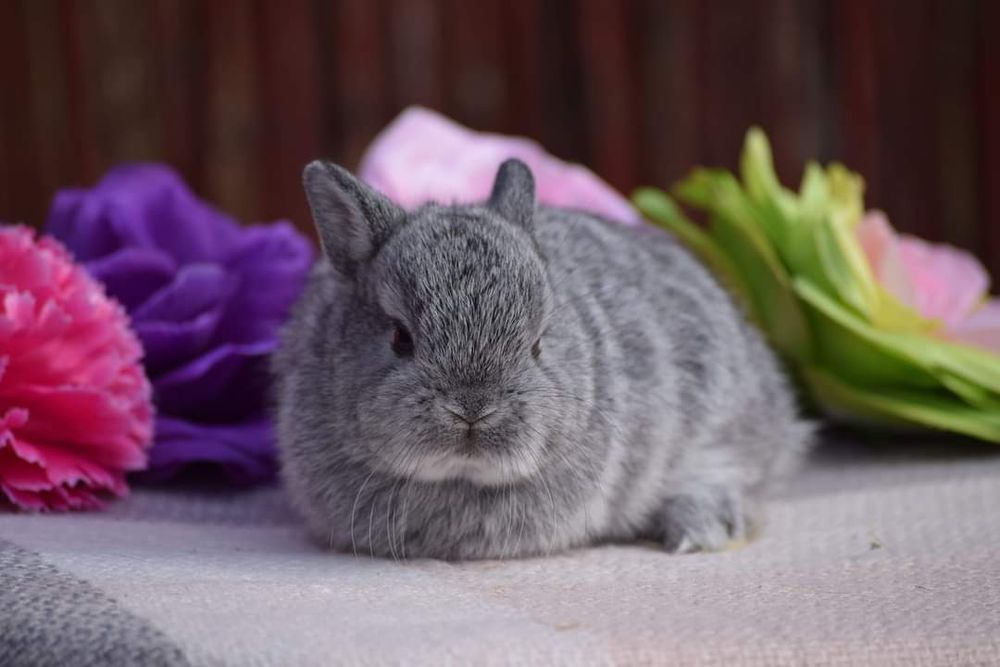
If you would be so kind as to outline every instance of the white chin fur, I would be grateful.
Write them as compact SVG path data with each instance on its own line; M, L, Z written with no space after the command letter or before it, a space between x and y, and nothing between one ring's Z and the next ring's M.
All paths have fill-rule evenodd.
M531 457L505 457L502 462L484 457L468 457L455 454L438 457L423 457L415 469L410 469L412 479L427 482L437 482L454 479L463 479L482 486L497 486L518 481L537 473L538 467Z

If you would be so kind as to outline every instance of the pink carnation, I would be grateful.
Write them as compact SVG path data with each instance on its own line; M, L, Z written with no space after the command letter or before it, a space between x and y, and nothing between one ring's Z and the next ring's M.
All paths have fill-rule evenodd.
M140 364L141 349L120 306L105 296L103 289L76 264L62 245L50 238L35 239L33 231L24 227L0 227L0 502L5 498L20 508L32 510L99 508L102 497L126 494L125 471L143 469L152 432L151 389Z
M968 252L943 244L932 244L918 238L895 232L882 211L869 211L857 226L857 235L877 279L891 294L926 318L940 322L942 334L949 339L984 348L1000 354L1000 299L988 299L989 275L979 261Z
M405 208L413 208L429 201L445 203L469 203L483 200L488 196L499 165L507 158L519 158L532 169L536 182L538 201L549 205L586 210L623 223L637 223L642 219L626 199L585 167L564 162L550 155L535 142L525 138L475 132L425 108L409 107L375 139L362 160L359 172L362 178Z

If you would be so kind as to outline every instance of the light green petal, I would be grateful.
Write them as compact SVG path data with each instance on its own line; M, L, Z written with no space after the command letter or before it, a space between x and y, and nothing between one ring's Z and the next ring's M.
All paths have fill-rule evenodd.
M773 165L772 152L766 134L758 127L751 127L746 135L740 161L741 176L745 185L748 195L756 202L778 199L782 194L783 188L776 175Z
M837 209L842 212L843 217L852 225L858 225L864 212L863 196L865 184L863 178L855 172L851 171L839 163L831 163L826 170L827 179L831 196Z
M685 216L667 194L655 188L640 188L633 193L632 201L645 217L663 227L672 233L691 251L712 270L714 275L726 288L731 290L748 308L752 308L752 300L741 273L732 263L729 258L701 228Z
M832 286L828 293L839 295L840 300L850 305L878 328L889 331L928 334L934 329L934 323L902 303L879 284L856 236L856 230L864 210L863 198L864 182L861 176L834 162L825 171L813 163L807 166L802 195L805 201L806 182L810 177L823 179L827 220L814 229L818 232L819 255L825 278Z
M774 171L770 148L762 131L753 127L747 134L741 158L741 171L747 196L754 205L757 220L774 245L779 255L792 274L805 276L826 292L834 295L870 320L874 320L880 299L878 287L854 233L854 229L863 209L863 179L838 164L825 170L815 163L807 163L798 198L782 187Z
M918 355L925 360L928 365L975 385L1000 400L1000 357L989 352L961 344L929 337L907 335L902 337L911 347L914 355Z
M861 388L836 377L830 372L817 367L803 368L803 377L822 409L830 415L852 421L870 421L879 424L897 427L916 424L1000 443L1000 412L990 412L970 406L944 393L893 388Z
M827 368L836 369L837 375L861 386L933 387L937 386L950 391L970 405L984 409L992 409L1000 404L1000 358L982 351L930 337L882 331L872 326L841 305L803 278L798 278L793 281L795 291L807 306L806 311L816 337L815 353Z
M938 328L938 324L921 316L918 312L904 304L878 284L877 289L877 302L871 320L872 324L878 328L889 332L917 334L923 336L931 335Z
M940 380L919 361L915 361L889 337L873 328L853 311L848 309L803 277L793 279L793 288L802 301L815 337L814 346L816 358L827 368L836 369L837 375L859 386L909 386L935 389L941 386Z
M748 201L753 205L763 229L784 260L786 252L795 248L792 238L795 234L800 205L795 196L781 185L774 170L771 150L765 134L758 127L753 127L747 133L740 159L741 174L743 185Z
M700 167L695 169L685 178L674 186L673 191L674 195L687 204L703 210L712 210L716 203L715 195L721 182L734 178L726 170L702 168Z
M970 382L961 376L952 374L944 369L938 374L943 385L970 405L977 408L988 411L994 411L1000 413L1000 395L980 385Z
M845 224L837 219L841 214L835 211L828 213L831 219L825 224L818 224L813 227L813 238L816 245L819 261L818 265L824 277L824 281L844 304L848 305L870 321L875 320L875 310L879 300L876 283L857 242Z
M798 216L791 228L783 256L792 273L796 275L804 275L831 291L833 286L828 284L819 264L817 245L814 240L816 226L825 223L830 198L825 173L819 165L811 162L806 165L798 199Z
M754 211L735 178L727 171L697 170L676 188L678 195L688 203L708 209L712 214L708 234L742 276L750 294L754 314L770 341L781 354L800 361L811 357L810 338L804 315L792 290L788 275L769 240L760 228Z

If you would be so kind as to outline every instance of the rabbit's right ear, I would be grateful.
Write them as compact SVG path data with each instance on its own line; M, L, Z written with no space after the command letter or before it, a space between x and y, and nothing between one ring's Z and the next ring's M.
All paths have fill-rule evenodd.
M354 277L358 265L372 258L405 217L404 211L384 196L357 179L348 171L333 163L316 160L306 166L303 173L304 188L324 252L338 272L347 277Z

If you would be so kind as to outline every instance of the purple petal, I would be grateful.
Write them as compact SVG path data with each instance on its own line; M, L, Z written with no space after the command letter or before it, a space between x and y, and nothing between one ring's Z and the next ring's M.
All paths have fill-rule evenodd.
M230 299L236 287L236 279L217 265L203 264L192 264L182 267L174 281L152 296L133 313L133 318L138 321L149 320L182 321L195 317L209 309L219 308Z
M151 164L132 164L113 169L92 189L64 190L57 195L48 219L48 231L65 243L79 259L87 261L126 246L161 249L180 263L221 260L239 237L240 229L231 218L195 197L176 173L168 167Z
M229 268L241 276L241 283L225 322L221 326L222 338L235 342L247 343L275 337L280 326L288 316L289 309L303 289L313 262L313 245L286 222L281 222L271 225L248 228L238 250L228 263Z
M245 345L225 344L213 349L197 359L158 378L153 381L156 403L161 414L174 415L218 423L243 419L254 412L263 410L269 379L268 356L276 346L275 339Z
M86 265L91 274L105 285L108 294L116 299L131 311L172 280L177 270L176 263L167 255L155 249L123 248L111 254L92 261Z
M254 479L273 469L270 423L263 417L269 382L268 357L276 346L277 331L305 284L314 257L310 242L286 222L241 228L231 218L197 198L171 168L140 163L111 170L94 188L64 190L56 196L48 221L49 231L68 246L129 310L135 328L144 345L146 371L152 376L160 423L153 465L166 476L191 462L218 462L239 479ZM267 455L258 455L261 446L267 446Z
M249 484L273 479L276 471L276 461L273 425L268 418L259 418L235 424L217 425L202 424L160 415L156 423L156 440L150 455L150 468L141 478L148 481L166 481L191 464L210 464L219 468L232 483Z
M85 262L104 257L121 249L127 244L116 229L103 214L103 206L101 201L92 197L92 190L80 188L67 188L56 193L50 210L45 231L60 240L70 249L77 260Z
M221 307L204 312L193 319L182 322L155 321L149 322L135 322L133 326L143 345L145 353L144 361L149 375L154 377L205 352L215 335L222 316Z
M236 287L236 279L228 275L218 266L205 264L193 264L182 268L173 281L153 295L132 313L135 330L143 342L148 373L153 377L190 360L206 350L214 338L228 302Z

